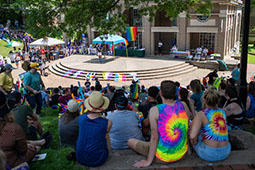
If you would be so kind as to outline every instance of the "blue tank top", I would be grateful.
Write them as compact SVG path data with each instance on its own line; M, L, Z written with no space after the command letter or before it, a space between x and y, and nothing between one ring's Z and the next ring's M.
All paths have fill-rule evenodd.
M79 116L78 120L79 124L79 134L76 147L76 160L81 164L87 166L99 166L103 164L106 160L108 156L108 152L106 136L107 128L108 124L108 120L101 117L94 119L92 119L88 118L86 114Z
M251 118L255 116L255 101L254 97L250 94L247 95L249 96L251 101L250 107L247 111L246 109L246 117Z

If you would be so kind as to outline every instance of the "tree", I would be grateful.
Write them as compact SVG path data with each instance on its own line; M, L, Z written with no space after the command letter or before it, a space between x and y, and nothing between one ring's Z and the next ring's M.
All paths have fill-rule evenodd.
M125 9L129 9L134 6L138 8L139 15L144 16L146 15L150 17L150 21L152 21L158 11L166 11L166 16L170 19L176 18L181 12L186 11L186 12L193 11L207 15L210 15L210 11L212 8L212 4L210 0L17 0L13 6L20 6L20 9L24 10L26 21L26 28L32 33L39 37L52 35L53 36L57 36L63 31L67 33L71 37L75 37L79 34L87 31L87 27L89 26L97 30L100 34L124 32L127 26L125 22L128 17L122 14ZM22 4L22 7L19 5Z

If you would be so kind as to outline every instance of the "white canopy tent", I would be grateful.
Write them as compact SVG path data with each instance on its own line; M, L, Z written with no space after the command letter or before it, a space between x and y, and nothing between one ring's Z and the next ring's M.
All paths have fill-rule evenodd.
M49 46L58 45L65 44L65 42L54 38L46 37L48 38L42 38L35 41L29 44L29 46Z

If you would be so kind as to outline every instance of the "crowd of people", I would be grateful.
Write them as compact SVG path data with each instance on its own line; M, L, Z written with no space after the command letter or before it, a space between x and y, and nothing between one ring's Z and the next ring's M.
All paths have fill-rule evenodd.
M241 129L245 119L255 117L255 82L249 82L248 89L247 106L243 105L239 98L236 85L239 81L235 79L239 73L238 66L232 73L232 78L220 80L219 86L215 85L219 77L216 69L207 75L209 81L203 81L196 79L192 80L189 85L183 87L180 83L168 80L162 81L160 86L144 87L138 80L133 80L129 87L114 87L108 83L105 88L96 77L94 86L90 79L85 80L84 86L71 86L67 88L60 87L52 89L46 89L39 72L39 66L36 62L32 62L27 65L28 69L19 88L15 88L11 73L13 69L12 65L6 63L0 75L0 140L1 158L5 157L6 165L11 168L19 166L25 166L41 148L49 148L53 134L44 131L40 122L41 108L46 107L57 110L61 115L58 121L58 127L60 142L62 146L74 147L74 151L67 155L68 160L75 160L84 166L99 166L105 163L112 150L131 149L148 158L133 165L138 168L151 166L152 162L165 163L180 161L190 155L192 147L199 157L206 161L218 161L226 159L231 152L231 144L229 143L228 132L232 130ZM82 105L85 109L81 108L80 101L83 101Z

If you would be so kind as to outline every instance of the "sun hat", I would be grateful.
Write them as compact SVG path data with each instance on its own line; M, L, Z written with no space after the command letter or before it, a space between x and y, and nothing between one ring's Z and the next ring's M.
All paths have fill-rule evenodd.
M34 62L30 64L30 68L33 68L39 70L41 68L39 68L37 63Z
M79 107L77 102L75 100L71 100L67 103L67 107L68 111L73 112L74 112L78 111Z
M123 95L122 95L118 97L117 96L116 103L117 108L124 109L127 107L128 103L128 99Z
M5 67L5 70L9 69L12 70L15 68L10 64L5 64L4 69Z
M109 99L101 94L101 93L97 91L93 91L90 96L86 99L84 104L87 110L93 113L98 113L102 112L106 109L108 108L109 104Z
M5 115L11 111L15 104L15 99L14 99L11 97L10 97L7 99L4 93L0 91L0 117L4 117Z

